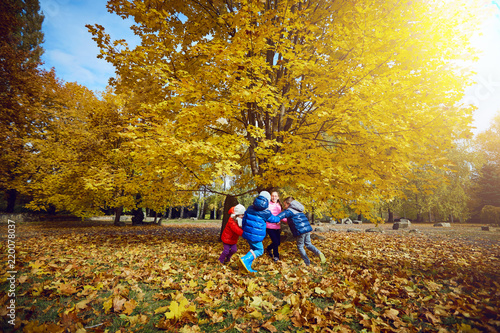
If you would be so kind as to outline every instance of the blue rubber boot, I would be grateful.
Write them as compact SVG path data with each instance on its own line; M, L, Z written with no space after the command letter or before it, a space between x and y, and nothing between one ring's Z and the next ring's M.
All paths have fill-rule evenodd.
M255 258L255 256L253 253L253 251L251 251L244 256L240 258L240 262L245 270L249 273L255 273L256 271L251 268L252 263Z

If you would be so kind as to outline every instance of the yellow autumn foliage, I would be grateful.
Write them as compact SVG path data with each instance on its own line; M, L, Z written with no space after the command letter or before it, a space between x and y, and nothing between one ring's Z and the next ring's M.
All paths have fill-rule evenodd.
M459 69L457 60L475 58L468 41L480 19L479 9L471 1L366 1L362 2L317 0L303 1L198 1L166 2L111 0L107 3L110 11L135 20L134 31L141 39L141 44L131 48L123 41L114 42L100 25L88 26L101 50L101 56L114 65L118 74L114 82L118 94L126 96L129 126L124 127L123 135L129 139L126 148L139 173L157 187L162 187L160 175L170 174L179 188L185 190L209 188L221 177L234 177L233 194L239 194L237 189L283 187L310 207L340 209L346 204L360 212L367 212L376 200L394 198L412 168L425 165L440 167L445 164L444 154L456 139L468 137L472 109L458 105L471 73Z

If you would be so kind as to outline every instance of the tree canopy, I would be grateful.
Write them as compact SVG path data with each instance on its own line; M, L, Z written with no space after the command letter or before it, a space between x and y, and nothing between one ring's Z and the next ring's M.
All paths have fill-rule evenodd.
M43 38L41 27L43 16L39 12L40 8L37 0L7 0L1 2L0 7L0 143L0 190L7 194L7 211L13 211L17 193L16 189L19 184L19 170L27 153L25 143L27 138L32 135L43 122L43 116L40 108L42 96L42 88L43 82L49 74L39 69L40 57L43 51L41 45Z
M114 83L119 92L128 94L134 110L129 130L135 138L135 148L155 157L149 166L159 172L169 165L183 166L192 176L184 185L191 190L210 185L213 179L222 175L236 176L238 180L231 190L233 194L250 184L258 190L275 186L290 186L299 196L322 202L331 197L360 211L369 209L366 198L381 199L392 197L413 164L443 166L443 152L451 146L453 140L467 136L472 110L456 106L469 79L464 72L455 71L453 61L469 55L468 39L477 22L469 2L463 3L470 11L449 2L369 1L362 4L348 1L203 1L165 2L112 0L108 2L108 10L135 20L134 32L141 37L141 44L132 49L123 41L112 41L101 25L88 26L101 50L101 55L116 67L118 77Z

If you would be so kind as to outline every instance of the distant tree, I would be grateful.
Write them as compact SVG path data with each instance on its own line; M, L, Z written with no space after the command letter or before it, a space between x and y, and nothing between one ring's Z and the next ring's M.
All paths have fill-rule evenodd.
M493 206L500 207L500 110L493 119L488 129L478 134L477 139L478 149L483 155L486 162L481 169L475 180L473 190L471 204L474 217L478 217L484 206L488 205Z
M18 42L17 48L29 54L28 61L38 63L41 59L41 55L45 52L41 45L43 43L44 35L42 31L42 25L44 18L40 10L40 5L39 0L4 0L7 2L11 2L17 7L15 12L19 18L20 24L20 28L15 32Z
M485 205L482 209L480 214L481 222L486 223L496 224L500 224L500 207L491 206L489 205Z
M500 166L490 163L486 163L482 168L479 176L476 181L475 194L476 198L478 198L479 206L479 211L486 205L500 207Z
M488 129L478 134L477 141L479 145L482 152L484 152L486 160L493 164L500 166L500 111L498 111L492 121Z
M26 139L34 133L36 128L43 126L44 120L41 104L43 91L42 86L46 76L52 75L38 69L40 62L40 57L43 51L41 44L43 40L43 34L40 29L44 17L39 12L40 8L38 0L2 0L0 4L0 143L0 190L5 194L7 203L7 212L13 212L18 192L20 170L27 153Z

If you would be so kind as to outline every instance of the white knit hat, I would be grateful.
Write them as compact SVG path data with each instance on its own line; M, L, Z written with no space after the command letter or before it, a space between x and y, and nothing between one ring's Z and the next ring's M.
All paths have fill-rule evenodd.
M259 196L261 196L265 197L268 201L268 203L271 199L271 196L269 192L267 191L263 191L261 192L260 192Z
M246 210L244 206L240 204L239 204L235 206L233 210L233 214L236 215L241 215L245 213L245 209Z

